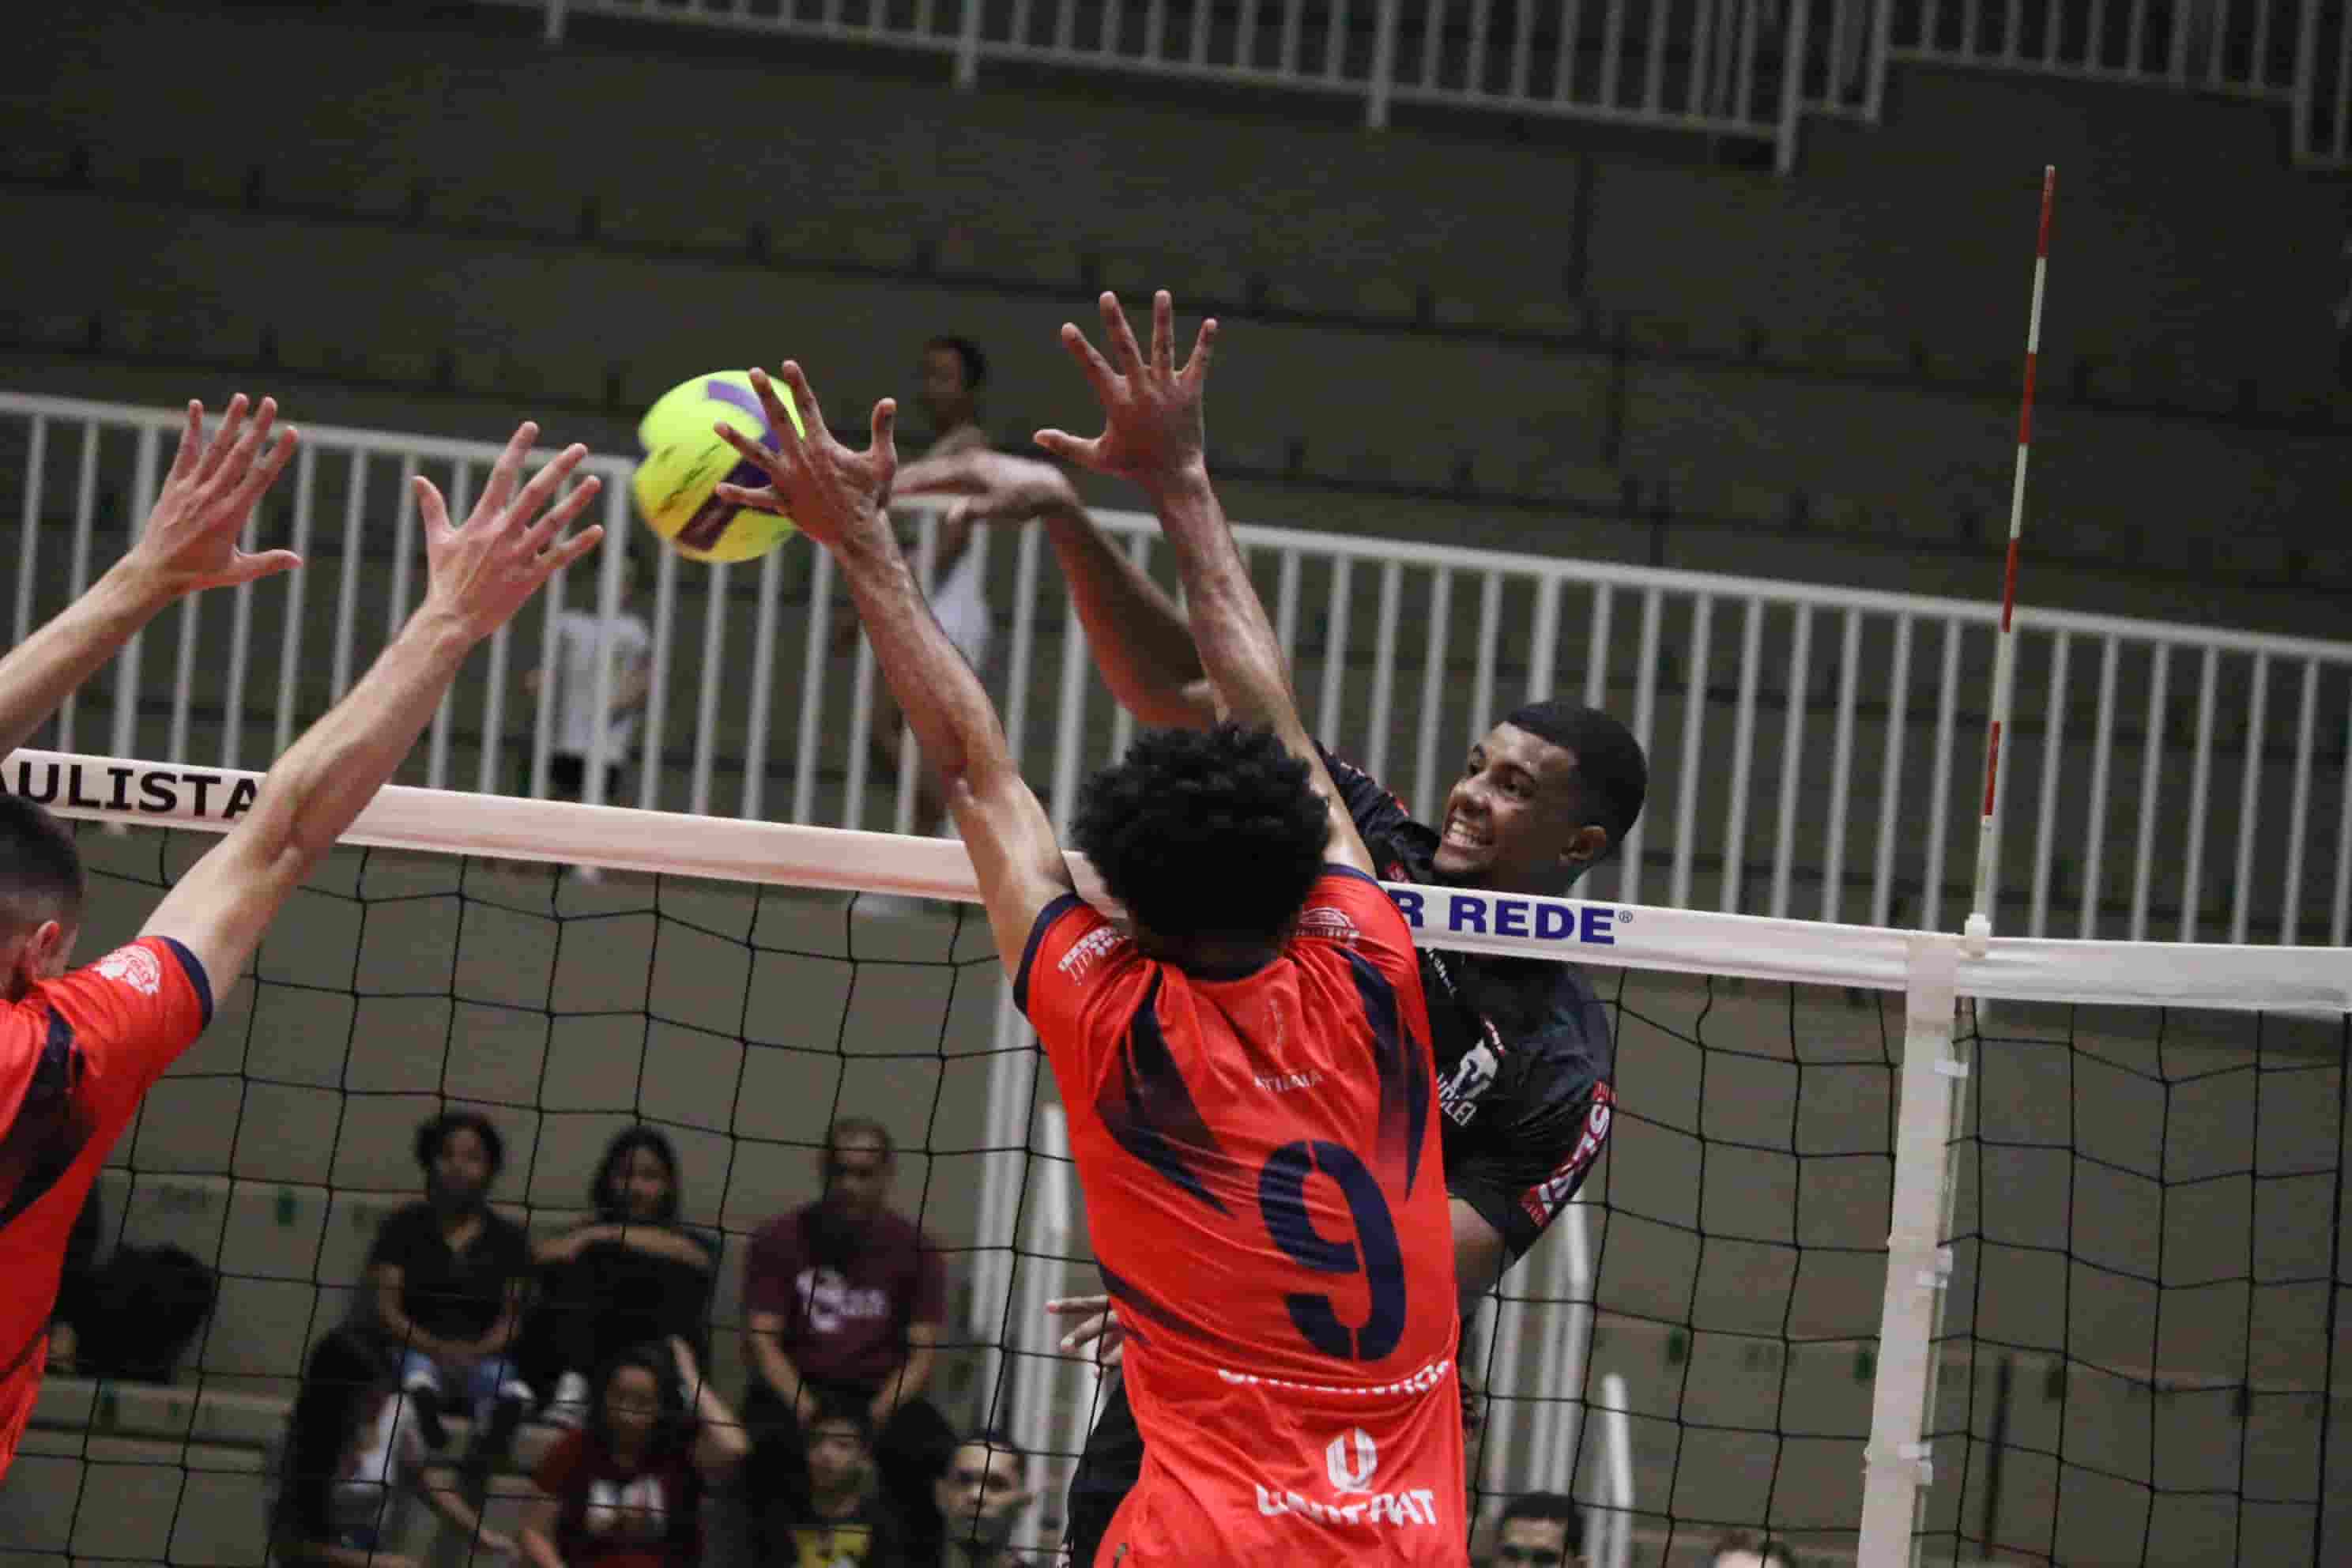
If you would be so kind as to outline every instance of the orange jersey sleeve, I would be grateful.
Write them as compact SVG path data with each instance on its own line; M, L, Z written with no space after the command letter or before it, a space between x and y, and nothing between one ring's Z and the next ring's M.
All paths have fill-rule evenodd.
M37 985L23 998L0 1009L0 1473L4 1473L39 1387L43 1347L68 1237L97 1174L150 1087L201 1033L210 1017L213 998L208 979L194 955L168 937L144 937L62 977Z

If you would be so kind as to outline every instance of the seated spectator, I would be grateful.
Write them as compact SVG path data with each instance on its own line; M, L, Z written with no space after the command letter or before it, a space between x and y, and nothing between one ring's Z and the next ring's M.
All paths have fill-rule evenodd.
M271 1531L277 1561L374 1568L413 1568L413 1560L383 1550L398 1537L398 1510L404 1500L421 1492L434 1510L466 1539L501 1555L513 1550L513 1542L483 1527L449 1469L435 1466L396 1392L396 1361L370 1338L341 1328L320 1339L309 1355L280 1457Z
M605 1368L593 1387L590 1413L581 1429L563 1437L541 1459L533 1477L540 1492L520 1532L519 1555L537 1568L690 1568L702 1561L702 1493L737 1469L748 1447L739 1419L704 1379L690 1350L682 1339L625 1351Z
M100 1189L93 1183L70 1233L52 1313L46 1352L46 1370L54 1375L75 1373L80 1330L96 1316L99 1288L97 1253L102 1237L104 1219Z
M503 1163L502 1141L494 1126L476 1112L452 1111L426 1121L415 1135L415 1155L425 1177L427 1199L386 1216L368 1258L377 1328L401 1355L400 1382L426 1445L437 1452L446 1447L444 1400L453 1388L467 1399L477 1428L468 1464L479 1470L504 1450L532 1395L508 1353L518 1328L530 1252L522 1228L489 1209L487 1194Z
M944 1268L936 1248L914 1224L885 1207L894 1155L886 1130L869 1120L845 1117L831 1128L820 1157L824 1194L817 1202L770 1222L751 1241L745 1271L746 1342L752 1373L746 1411L756 1442L750 1473L753 1496L798 1510L805 1504L808 1484L804 1432L826 1402L859 1401L867 1410L882 1489L902 1516L913 1517L928 1507L931 1485L954 1441L945 1419L923 1396L945 1310ZM751 1521L763 1558L780 1559L783 1543L762 1532L761 1510Z
M785 1545L780 1561L789 1568L909 1568L908 1531L880 1496L873 1476L870 1416L862 1401L828 1403L805 1431L810 1483L805 1503L792 1519L772 1528L772 1535Z
M1582 1511L1571 1499L1560 1493L1537 1492L1517 1496L1506 1507L1498 1523L1496 1550L1492 1560L1496 1568L1582 1568L1585 1532Z
M1708 1568L1799 1568L1799 1562L1793 1551L1788 1544L1761 1532L1740 1531L1726 1534L1715 1543L1708 1560Z
M1026 1481L1027 1457L1010 1438L994 1430L983 1430L963 1440L951 1453L934 1487L932 1503L941 1537L920 1562L925 1568L1018 1568L1025 1557L1009 1544L1023 1510L1036 1499Z
M682 1337L701 1359L708 1353L707 1325L716 1263L715 1247L678 1223L678 1161L670 1139L656 1129L640 1126L622 1131L608 1144L589 1191L594 1219L532 1245L532 1260L540 1268L540 1303L527 1324L519 1358L532 1386L553 1389L547 1414L556 1423L577 1428L589 1404L589 1376L628 1347Z

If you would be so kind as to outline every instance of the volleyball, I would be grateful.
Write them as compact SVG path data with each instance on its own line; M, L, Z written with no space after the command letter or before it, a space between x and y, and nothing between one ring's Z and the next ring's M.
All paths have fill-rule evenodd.
M790 518L731 505L715 494L722 481L754 488L767 484L766 475L739 456L712 428L722 423L775 450L779 444L748 373L727 370L697 376L667 391L644 416L637 433L645 452L631 482L637 511L647 525L688 559L709 563L744 561L766 554L797 531ZM789 389L779 382L771 383L798 434L806 433Z

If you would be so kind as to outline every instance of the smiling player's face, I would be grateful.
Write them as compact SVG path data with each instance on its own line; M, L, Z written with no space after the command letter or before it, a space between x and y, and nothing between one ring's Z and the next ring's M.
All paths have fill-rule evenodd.
M1579 866L1591 859L1607 840L1584 824L1576 759L1572 752L1506 722L1496 726L1475 746L1447 797L1433 868L1440 879L1450 883L1535 893L1557 890Z

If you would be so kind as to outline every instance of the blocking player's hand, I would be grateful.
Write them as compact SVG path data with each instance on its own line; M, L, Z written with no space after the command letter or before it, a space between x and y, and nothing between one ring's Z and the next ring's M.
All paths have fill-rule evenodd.
M255 411L242 394L233 396L219 429L206 440L202 403L190 402L174 459L142 533L125 561L163 593L174 597L208 588L247 583L299 565L299 557L289 550L247 552L237 542L254 509L294 454L299 437L290 425L270 438L278 406L266 396Z
M1094 1360L1104 1368L1118 1367L1123 1356L1124 1335L1108 1294L1049 1300L1045 1308L1049 1315L1080 1320L1064 1335L1059 1347L1066 1352L1079 1350L1089 1344L1097 1345Z
M1022 524L1045 516L1079 511L1083 505L1066 473L1053 464L992 451L981 450L918 460L899 469L893 485L898 498L952 498L946 515L950 522Z
M1110 356L1107 359L1073 323L1063 324L1060 340L1087 374L1102 406L1107 423L1102 436L1085 440L1056 429L1040 430L1034 437L1038 446L1070 463L1153 489L1202 470L1204 464L1202 401L1218 327L1213 318L1202 321L1189 358L1180 370L1173 363L1172 301L1164 289L1154 296L1151 353L1146 358L1115 295L1106 291L1098 300Z
M755 367L749 374L779 447L774 452L727 425L714 425L714 430L769 479L769 485L754 489L722 482L715 493L731 504L790 517L798 529L835 552L852 545L894 544L887 513L898 464L894 441L896 404L887 397L877 404L871 413L869 447L863 452L852 452L834 438L800 365L788 359L778 371L804 420L805 435L796 431L766 372Z
M602 487L596 476L586 477L558 499L558 492L587 455L587 447L574 443L544 466L527 484L521 482L522 467L540 433L535 423L520 425L495 466L483 493L463 527L452 526L440 491L420 475L414 483L424 525L430 582L425 609L454 616L476 641L487 637L510 619L552 574L588 554L603 537L603 527L593 524L567 538L563 534Z

